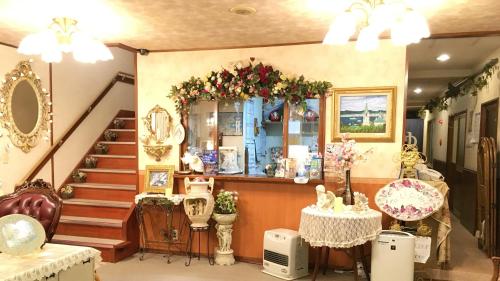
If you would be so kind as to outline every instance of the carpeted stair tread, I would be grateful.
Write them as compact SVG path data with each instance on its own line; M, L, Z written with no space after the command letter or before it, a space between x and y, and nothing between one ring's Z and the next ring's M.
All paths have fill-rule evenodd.
M74 187L88 188L99 189L106 189L119 190L136 191L136 185L122 185L118 184L98 183L91 183L88 182L84 183L72 183L68 184Z
M78 199L75 198L71 199L64 199L63 202L64 204L77 205L91 206L106 207L123 208L127 209L131 207L133 203L129 202L117 201L106 200L84 199Z
M109 227L118 228L122 228L123 221L118 219L98 218L89 217L67 216L61 216L60 221L60 223L73 224L87 225Z
M78 170L86 173L90 172L99 173L108 173L127 174L136 174L136 171L131 169L119 169L101 168L82 168Z
M131 159L136 159L136 156L134 155L127 155L109 154L92 154L88 155L97 158L114 158Z
M129 141L99 141L100 144L115 145L135 145L136 143L137 142Z
M61 235L57 234L53 236L51 243L63 244L78 245L91 247L114 248L120 247L124 246L130 242L114 239L95 238L93 237L79 236Z

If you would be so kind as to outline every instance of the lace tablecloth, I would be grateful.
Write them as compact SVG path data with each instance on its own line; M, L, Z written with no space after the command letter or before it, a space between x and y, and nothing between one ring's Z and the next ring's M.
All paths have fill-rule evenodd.
M0 281L35 281L67 269L75 265L93 258L95 263L95 268L97 268L101 261L101 255L99 251L95 249L86 247L73 246L53 244L45 244L42 250L29 255L18 257L0 253Z
M359 213L351 211L345 211L341 213L323 212L318 210L313 206L302 209L299 231L300 236L313 247L319 247L326 246L332 248L349 248L360 245L375 239L382 229L381 219L383 215L379 212L371 209L367 211Z

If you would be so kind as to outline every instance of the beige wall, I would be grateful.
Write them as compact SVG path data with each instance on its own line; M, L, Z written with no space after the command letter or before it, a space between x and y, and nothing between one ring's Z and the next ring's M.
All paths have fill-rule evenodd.
M437 110L432 113L426 115L424 131L427 135L427 121L433 121L435 130L433 141L433 158L442 161L446 161L448 132L448 126L449 116L453 115L460 112L467 111L467 116L466 129L467 135L472 134L473 127L474 115L481 112L481 105L485 103L500 97L500 73L498 70L491 78L488 85L474 97L469 95L450 100L448 110L439 112ZM477 163L477 143L466 142L464 168L471 170L476 171ZM482 69L485 64L493 58L500 58L500 47L489 55L475 67L475 71ZM500 127L497 130L497 139L500 139ZM424 143L427 147L426 139L424 137ZM442 124L439 124L439 120L442 120ZM441 145L438 144L441 140Z
M134 58L136 54L119 48L111 48L114 58L110 61L93 64L83 64L75 61L70 57L65 58L62 63L53 65L53 94L54 116L54 141L58 140L73 124L117 74L119 72L134 74L135 70ZM57 153L54 158L55 186L58 188L90 147L103 131L120 109L135 110L134 86L129 84L117 83L100 104L72 135L72 136Z
M53 122L54 142L74 123L96 97L119 71L134 74L135 70L134 59L135 54L118 48L111 48L115 59L111 61L93 64L84 64L76 62L70 56L66 56L60 64L53 64L52 72ZM73 168L120 109L134 110L134 86L118 83L108 95L60 150L54 158L54 170L55 178L54 185L57 189L61 183L69 174ZM50 147L50 143L41 141L39 145L27 154L14 147L11 150L8 163L0 163L0 179L3 183L3 189L5 193L11 192L16 184L32 169L35 164ZM5 73L11 70L19 61L25 57L18 54L15 48L0 46L0 72ZM34 69L41 78L43 87L50 89L49 65L35 58ZM52 183L52 171L50 161L42 170L37 177ZM9 138L4 137L0 139L0 152L6 143L10 143Z
M7 193L11 192L20 179L30 170L33 165L44 153L50 146L49 142L41 140L39 144L28 153L24 153L18 148L12 145L9 137L5 135L0 138L0 180L3 184L3 192ZM2 80L4 75L14 69L19 61L29 59L28 57L18 54L15 48L0 45L0 75ZM40 78L42 82L42 87L49 89L49 65L36 58L32 65L34 71ZM50 169L44 169L37 176L51 183L51 173ZM9 155L7 160L4 151L6 143L11 146Z
M375 148L374 154L370 155L370 160L357 166L353 172L355 177L368 177L383 178L396 177L398 173L398 164L393 161L394 157L400 149L402 137L405 76L406 48L393 46L390 41L383 40L379 49L373 52L361 53L354 48L354 43L338 47L325 46L320 44L274 47L207 51L175 52L152 53L147 56L138 56L138 117L145 116L149 109L158 103L170 112L175 112L174 103L165 97L172 86L193 76L205 76L209 71L217 69L223 66L228 68L232 62L247 61L251 57L255 57L257 61L272 65L289 75L304 75L307 79L331 81L335 87L356 87L397 86L396 139L394 143L365 143L360 145L361 149ZM328 98L327 104L326 143L331 141L332 98ZM158 164L139 147L139 169L144 169L145 165L152 164ZM174 144L174 150L160 163L178 165L179 147ZM143 125L139 123L139 135L144 131ZM176 114L175 123L179 123L179 118Z

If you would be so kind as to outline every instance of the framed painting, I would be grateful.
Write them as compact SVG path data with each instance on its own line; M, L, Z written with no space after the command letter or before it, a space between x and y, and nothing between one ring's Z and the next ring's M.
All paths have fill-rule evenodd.
M396 93L398 89L394 86L389 87L355 88L334 89L332 133L332 142L339 141L343 133L348 133L350 138L354 139L359 142L394 142L395 125Z
M218 112L218 131L225 136L243 136L243 112Z
M144 191L148 193L159 193L172 194L173 186L174 175L175 165L147 165L146 170L144 184Z

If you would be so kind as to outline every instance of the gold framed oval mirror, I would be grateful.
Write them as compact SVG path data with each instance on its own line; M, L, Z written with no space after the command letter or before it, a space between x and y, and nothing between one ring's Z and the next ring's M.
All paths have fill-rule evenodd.
M30 61L20 61L15 69L5 75L0 93L0 120L3 127L8 130L12 143L26 153L38 144L44 132L48 132L48 123L50 119L50 109L49 96L42 87L41 81L33 71L31 67Z
M145 126L149 134L149 138L150 138L159 144L164 143L170 136L172 128L172 118L168 111L158 105L157 105L149 111L146 117L143 118Z

